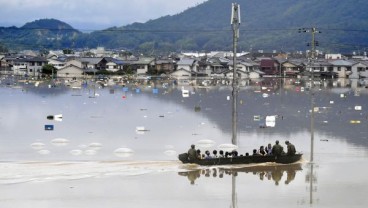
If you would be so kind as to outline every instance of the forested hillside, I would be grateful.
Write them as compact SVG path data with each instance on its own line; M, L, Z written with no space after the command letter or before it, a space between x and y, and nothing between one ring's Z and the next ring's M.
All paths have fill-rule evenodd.
M362 0L341 1L331 0L246 0L237 0L241 7L242 20L239 44L239 50L245 51L262 49L267 50L290 51L307 49L306 44L310 39L310 34L298 34L298 29L304 27L316 27L323 33L316 35L320 45L319 49L329 52L360 51L368 47L368 11L368 1ZM102 46L109 48L125 48L146 53L156 53L164 51L173 51L194 50L198 51L211 50L231 50L232 34L230 22L231 4L234 0L211 0L176 15L163 17L143 23L136 23L120 27L109 28L102 31L98 31L88 34L83 34L68 28L69 33L63 33L62 38L59 34L57 39L49 39L45 41L43 32L31 30L23 30L21 35L10 38L3 35L11 33L18 28L6 28L8 32L4 33L5 28L0 28L0 43L4 44L4 40L20 45L37 45L41 47L76 47L80 48ZM56 32L61 33L61 29Z

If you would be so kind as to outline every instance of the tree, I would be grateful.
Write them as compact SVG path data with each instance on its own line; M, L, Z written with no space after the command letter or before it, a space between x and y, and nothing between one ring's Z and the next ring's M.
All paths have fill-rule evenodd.
M50 64L45 64L47 65L44 65L42 69L42 73L49 75L56 74L57 70L54 66Z

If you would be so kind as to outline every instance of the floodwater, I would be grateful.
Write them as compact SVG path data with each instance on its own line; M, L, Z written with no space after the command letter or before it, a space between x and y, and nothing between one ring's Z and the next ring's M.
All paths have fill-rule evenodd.
M366 175L368 168L368 97L367 80L317 80L311 92L309 81L286 79L243 80L239 83L238 116L238 153L243 154L279 139L284 146L284 140L290 140L303 155L303 160L296 164L288 165L266 164L235 166L204 167L181 164L177 159L177 154L187 151L192 143L203 151L217 149L218 145L231 143L231 82L220 80L192 80L176 81L163 79L99 83L88 81L82 84L78 81L53 83L22 80L12 77L1 77L0 90L0 207L19 208L110 207L312 207L367 207L368 179ZM311 101L313 97L315 107L313 163L309 163L311 156ZM271 124L265 121L266 116L273 117Z

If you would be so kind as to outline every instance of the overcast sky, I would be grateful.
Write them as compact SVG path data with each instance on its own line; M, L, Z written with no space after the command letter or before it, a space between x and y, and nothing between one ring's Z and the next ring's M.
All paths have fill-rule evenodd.
M105 29L112 26L122 26L136 22L145 22L151 19L155 19L163 16L176 14L207 0L0 0L0 26L22 26L26 23L39 19L48 18L54 18L65 22L77 29L84 30Z

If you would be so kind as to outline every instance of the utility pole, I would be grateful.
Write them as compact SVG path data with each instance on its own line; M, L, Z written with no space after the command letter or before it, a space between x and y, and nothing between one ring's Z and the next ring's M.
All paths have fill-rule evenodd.
M241 22L240 13L240 5L236 3L232 3L232 8L231 23L233 31L233 76L232 89L233 87L232 96L233 100L232 111L232 144L237 145L237 102L238 90L237 69L237 56L236 58L237 50L237 44L239 36L239 27Z
M320 46L319 45L318 41L315 40L315 34L318 33L322 33L319 31L314 27L311 28L305 28L299 29L299 33L303 32L307 33L305 32L311 33L312 37L312 39L311 43L308 43L307 46L311 46L311 50L310 54L308 58L308 65L310 66L311 80L310 94L311 96L311 121L310 125L311 143L311 148L310 163L313 163L314 157L314 126L315 110L314 112L315 105L314 94L313 90L314 86L314 71L313 67L314 61L316 58L316 46Z

